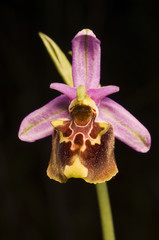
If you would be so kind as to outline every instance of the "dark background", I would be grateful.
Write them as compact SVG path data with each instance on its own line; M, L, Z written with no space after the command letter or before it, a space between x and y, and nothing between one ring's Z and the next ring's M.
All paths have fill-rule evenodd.
M69 180L67 184L60 184L51 180L45 175L51 151L51 137L36 142L31 144L20 141L17 136L19 126L22 119L29 113L45 104L59 94L55 91L48 88L51 82L63 82L50 59L38 35L39 30L54 39L66 54L71 48L71 40L77 32L85 28L91 28L101 41L102 52L101 81L102 85L108 85L112 84L120 86L121 92L110 96L130 111L148 128L152 136L152 149L146 154L138 153L117 140L115 152L119 170L119 174L108 183L112 207L117 240L157 240L159 228L159 178L158 174L159 164L158 154L159 108L158 99L159 79L158 60L159 56L158 7L157 1L139 0L125 1L105 0L79 1L69 0L64 1L56 0L6 1L2 0L0 4L0 57L2 57L1 70L1 79L0 124L1 128L0 163L0 239L16 239L33 240L54 239L60 240L64 239L75 240L87 239L102 240L96 195L94 186L78 179Z

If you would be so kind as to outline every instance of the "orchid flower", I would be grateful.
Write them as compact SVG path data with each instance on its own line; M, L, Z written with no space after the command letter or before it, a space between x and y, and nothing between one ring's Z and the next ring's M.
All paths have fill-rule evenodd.
M115 137L135 150L143 153L149 150L151 143L151 138L147 129L130 113L120 105L107 96L119 91L119 87L114 85L100 87L100 63L101 53L100 42L96 37L92 31L88 29L84 29L77 34L72 41L72 70L73 86L59 83L51 83L50 88L63 93L44 106L36 110L24 118L19 129L19 138L24 141L33 142L39 139L52 135L52 152L47 172L47 174L50 178L60 182L65 182L70 178L81 178L90 183L99 183L107 181L117 174L118 170L114 156L114 141ZM65 72L62 76L66 77ZM62 68L66 70L67 66Z

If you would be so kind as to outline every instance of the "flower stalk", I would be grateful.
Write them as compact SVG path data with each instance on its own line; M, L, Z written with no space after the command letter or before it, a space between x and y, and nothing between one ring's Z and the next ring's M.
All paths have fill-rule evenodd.
M101 221L101 224L103 236L103 240L115 240L115 236L114 229L113 220L111 211L111 207L110 203L108 190L106 181L105 183L102 183L96 184L96 189L98 201L99 208Z

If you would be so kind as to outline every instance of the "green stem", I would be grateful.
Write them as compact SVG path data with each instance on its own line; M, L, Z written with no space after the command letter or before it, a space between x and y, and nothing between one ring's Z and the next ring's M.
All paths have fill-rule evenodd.
M103 235L103 240L115 240L115 235L114 231L113 222L112 216L110 203L109 199L109 195L106 183L99 183L101 184L96 184L96 188L98 200L100 214L101 220L101 224Z

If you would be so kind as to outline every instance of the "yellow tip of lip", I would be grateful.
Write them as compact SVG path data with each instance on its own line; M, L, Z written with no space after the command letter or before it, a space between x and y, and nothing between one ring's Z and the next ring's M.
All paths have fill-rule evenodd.
M64 175L68 178L83 178L87 177L88 173L88 169L84 166L82 165L78 156L79 155L75 155L72 160L73 160L73 164L71 166L67 165L65 166Z

